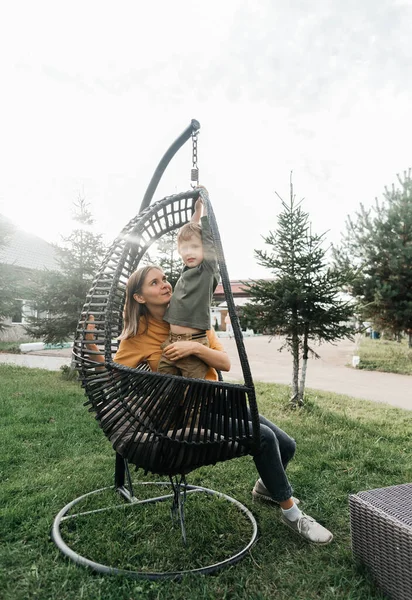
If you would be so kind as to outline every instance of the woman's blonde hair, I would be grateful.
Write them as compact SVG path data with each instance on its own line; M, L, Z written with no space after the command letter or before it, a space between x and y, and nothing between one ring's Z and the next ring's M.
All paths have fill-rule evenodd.
M138 333L141 317L145 319L147 329L149 312L146 305L135 300L133 296L136 294L141 294L144 282L149 271L154 268L162 270L161 268L156 265L150 264L136 270L129 278L126 285L126 297L123 312L123 329L118 339L121 340L127 339L134 336Z

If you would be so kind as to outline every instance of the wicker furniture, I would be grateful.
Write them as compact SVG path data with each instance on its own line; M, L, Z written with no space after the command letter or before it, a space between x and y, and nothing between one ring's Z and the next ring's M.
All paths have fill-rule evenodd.
M129 470L129 463L146 472L170 477L170 483L159 482L159 486L172 485L172 493L149 501L157 502L167 498L173 498L172 512L178 515L184 542L186 538L183 504L186 494L200 491L221 497L235 504L252 524L252 538L242 551L224 561L195 570L199 573L209 573L244 557L257 538L257 527L253 515L235 499L206 488L187 485L185 477L193 469L257 452L260 444L260 425L254 387L234 303L217 224L207 192L201 188L167 197L150 205L153 194L164 170L173 155L188 138L195 138L199 124L194 121L166 152L153 176L138 213L119 234L103 261L86 300L79 323L73 349L74 361L88 398L86 403L116 451L115 476L115 489L134 507L141 505L135 496ZM179 228L190 220L199 194L206 208L217 254L221 278L244 377L244 384L237 384L186 378L152 372L144 364L134 369L114 362L113 357L118 345L117 339L121 332L126 283L131 274L140 266L147 250L163 235ZM71 550L61 537L60 524L65 519L78 517L68 514L72 507L86 497L101 491L95 490L69 503L57 514L52 531L53 539L62 552L77 562L104 573L118 573L145 578L176 577L183 573L145 573L112 568L80 556ZM89 323L94 323L97 350L90 351L86 328ZM197 141L193 140L193 164L197 166ZM194 167L191 178L197 180L198 172Z
M93 284L83 309L83 318L79 324L73 350L76 364L88 398L87 402L116 451L131 463L147 472L170 476L186 474L196 468L252 453L259 447L259 417L252 378L235 309L216 220L207 193L201 191L203 201L206 206L217 253L221 277L232 322L245 381L245 385L184 378L125 366L112 361L118 345L117 339L122 329L122 315L126 283L131 274L137 269L150 246L165 233L177 229L190 220L198 193L197 189L167 197L151 205L130 222L116 239L108 253ZM98 349L93 353L89 352L85 329L92 315L96 328L96 342ZM104 370L94 359L94 353L104 357Z
M352 547L354 555L367 565L382 590L393 600L412 600L412 484L404 484L383 488L365 491L349 496Z

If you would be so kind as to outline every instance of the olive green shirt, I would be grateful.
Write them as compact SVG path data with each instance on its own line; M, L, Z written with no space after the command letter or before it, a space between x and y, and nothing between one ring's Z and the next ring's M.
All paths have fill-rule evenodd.
M204 330L210 329L210 305L214 291L219 281L219 275L217 259L212 235L207 217L201 217L203 251L204 257L202 262L197 267L189 267L185 266L180 277L175 286L171 301L164 317L165 321L172 324Z

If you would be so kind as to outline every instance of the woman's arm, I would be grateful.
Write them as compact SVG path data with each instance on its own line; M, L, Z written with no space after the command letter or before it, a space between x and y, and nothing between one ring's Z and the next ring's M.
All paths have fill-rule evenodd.
M86 329L89 333L85 333L85 340L90 341L90 343L86 343L85 347L91 351L95 352L101 350L95 343L95 338L96 328L94 322L94 316L89 314L88 320L91 321L87 324ZM104 356L101 354L88 354L89 359L96 362L104 363ZM87 353L87 349L85 352Z
M197 342L189 341L179 341L171 344L165 348L164 353L167 359L175 361L191 355L195 355L206 363L210 367L223 371L229 371L231 366L230 359L226 352L223 350L219 350L207 347Z
M193 354L205 362L208 366L221 371L229 371L231 367L230 359L226 352L223 350L216 337L212 337L209 341L211 345L218 344L220 348L207 347L197 342L189 341L185 341L175 342L167 347L164 351L165 356L170 360L177 360ZM94 342L95 338L95 332L94 317L90 314L88 324L86 328L89 333L86 333L85 340L91 341L84 346L92 351L100 350ZM89 358L94 361L104 363L104 356L100 354L95 355L89 355ZM128 365L129 366L137 366L138 359L134 360L134 365L128 364L124 359L117 361ZM118 351L115 358L120 358Z

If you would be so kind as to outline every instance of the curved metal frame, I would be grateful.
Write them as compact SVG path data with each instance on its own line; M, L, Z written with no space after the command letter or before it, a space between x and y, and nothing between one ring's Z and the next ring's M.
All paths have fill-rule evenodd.
M194 119L192 119L191 123L169 148L160 161L154 173L146 191L140 207L139 214L143 212L150 204L159 182L166 168L171 160L177 152L186 142L190 138L192 134L196 132L200 129L200 125L198 121Z
M71 508L87 497L114 488L114 486L104 487L85 494L68 503L57 515L54 520L51 535L54 542L63 554L78 564L88 567L101 573L113 575L121 575L129 577L151 580L166 579L164 578L180 579L187 574L210 574L226 566L234 564L243 558L255 543L257 536L257 524L253 515L245 506L235 499L220 492L199 486L186 485L187 493L201 492L222 498L232 503L248 518L252 525L252 535L250 540L241 551L222 561L207 566L189 570L168 572L154 572L150 573L117 568L101 564L80 555L71 549L65 542L60 531L60 526L63 521L85 515L124 508L128 506L135 507L139 505L150 504L164 501L173 498L173 493L143 500L138 500L133 497L131 502L113 506L67 515ZM170 482L137 482L137 485L156 485L162 487L171 486Z

